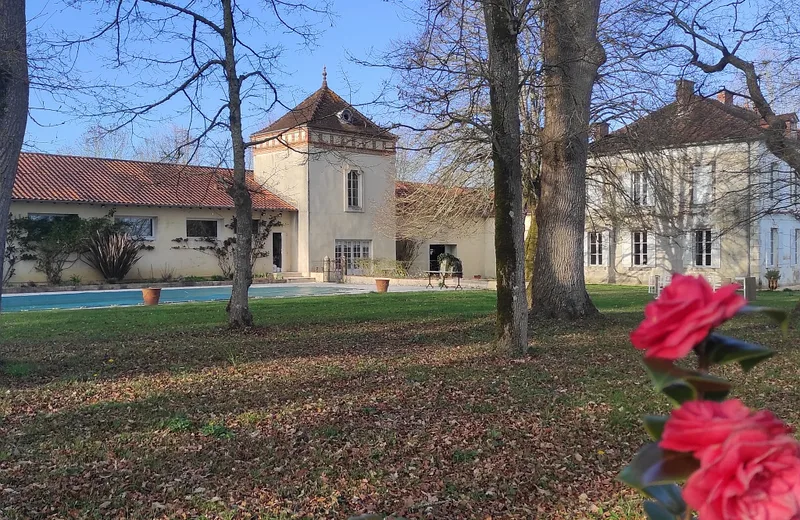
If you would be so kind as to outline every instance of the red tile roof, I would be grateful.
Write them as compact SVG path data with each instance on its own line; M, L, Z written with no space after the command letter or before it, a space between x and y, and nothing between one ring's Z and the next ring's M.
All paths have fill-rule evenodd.
M223 180L232 176L232 170L224 168L59 155L23 152L20 157L12 198L19 201L38 201L148 206L233 208L232 198L226 193ZM262 187L252 179L252 172L248 172L254 210L297 210L292 205Z
M323 84L323 86L304 100L293 109L273 123L259 131L255 135L280 131L305 126L318 129L366 135L375 137L396 138L393 134L377 125L355 109L327 86L327 84ZM350 110L353 118L348 122L343 121L339 116L339 112L346 109Z

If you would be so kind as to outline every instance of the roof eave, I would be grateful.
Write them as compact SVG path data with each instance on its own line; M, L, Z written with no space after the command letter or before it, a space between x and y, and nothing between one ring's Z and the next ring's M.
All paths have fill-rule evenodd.
M225 210L235 210L235 206L220 206L196 204L148 204L113 201L83 200L51 199L17 198L12 196L11 201L21 203L41 203L64 204L89 205L100 206L118 206L150 208L202 209ZM298 211L296 207L291 206L279 207L266 207L253 205L253 210L284 211Z

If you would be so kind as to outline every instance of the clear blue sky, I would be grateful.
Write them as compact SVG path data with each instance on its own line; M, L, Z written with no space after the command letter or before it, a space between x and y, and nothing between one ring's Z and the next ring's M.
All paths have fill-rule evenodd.
M415 29L408 19L408 13L394 1L376 0L332 0L333 19L325 19L318 27L322 32L315 48L307 49L298 47L297 39L284 34L248 35L248 40L256 46L268 37L285 45L286 49L280 59L280 71L272 77L281 87L280 96L283 103L292 106L321 86L322 67L327 65L329 86L353 103L367 103L378 95L384 82L391 78L387 70L359 66L348 60L348 53L358 57L366 57L372 52L380 53L390 48L392 41L411 35ZM68 107L47 95L33 91L31 101L32 117L29 121L25 148L48 152L64 152L74 148L91 121L76 118ZM89 34L98 22L88 13L65 8L63 0L27 0L29 30L52 34L64 31L74 34ZM272 113L246 114L246 133L256 130L269 119L279 117L285 110L278 108ZM88 78L104 74L101 66L84 53L80 59L80 67ZM255 9L262 4L260 0L240 0L241 4ZM118 75L121 81L131 80ZM86 1L89 5L98 0Z

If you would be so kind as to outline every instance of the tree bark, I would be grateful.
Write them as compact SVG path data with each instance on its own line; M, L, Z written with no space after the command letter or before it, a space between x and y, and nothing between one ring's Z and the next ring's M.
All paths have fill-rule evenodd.
M605 60L605 53L597 38L597 29L600 0L545 0L543 8L543 48L545 121L542 138L541 196L536 213L539 234L535 259L533 316L540 318L573 319L593 316L598 313L585 288L583 253L586 203L585 184L588 144L588 127L591 92L599 67Z
M483 6L488 42L490 97L492 129L492 152L494 179L495 237L497 292L497 341L500 346L508 349L512 355L523 355L527 350L527 320L528 308L525 293L524 260L524 220L520 147L520 124L519 107L520 95L518 59L518 34L520 21L515 18L515 2L511 0L484 0Z
M23 143L26 127L29 96L26 31L25 0L0 0L0 297L2 293L2 285L4 265L4 256L9 220L11 198L18 165L19 155Z
M234 328L248 327L253 325L253 317L249 309L248 292L252 280L251 256L253 231L252 227L252 198L247 185L245 157L245 146L242 131L241 98L241 81L237 74L234 35L234 26L232 0L222 0L223 14L223 37L225 53L225 74L228 86L229 129L232 141L233 161L233 179L228 191L234 201L236 221L236 243L234 263L234 274L231 297L228 306L228 317L229 325Z

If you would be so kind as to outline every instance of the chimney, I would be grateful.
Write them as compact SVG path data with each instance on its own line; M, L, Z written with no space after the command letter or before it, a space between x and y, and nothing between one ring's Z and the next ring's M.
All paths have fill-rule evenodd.
M694 95L695 82L685 79L681 79L676 82L676 101L682 104L686 104L689 103Z
M733 105L733 92L732 92L724 88L717 93L717 100L726 105Z
M590 133L594 141L598 140L608 135L609 131L609 123L605 122L600 122L592 125Z

